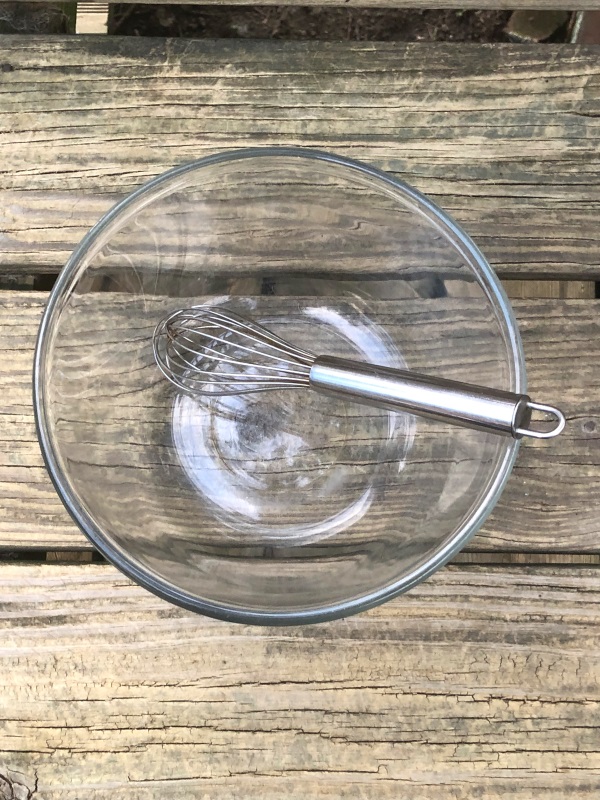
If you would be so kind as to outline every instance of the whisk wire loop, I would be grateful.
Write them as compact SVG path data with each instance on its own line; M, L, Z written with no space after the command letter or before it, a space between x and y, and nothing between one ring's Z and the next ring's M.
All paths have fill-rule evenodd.
M211 342L217 342L230 347L232 342L223 337L206 332L200 328L191 332L207 339L209 344L202 345L202 355L212 354L222 362L244 367L248 362L233 358L221 352L210 344ZM198 345L194 340L178 331L173 331L172 327L167 326L166 334L173 347L181 348L194 355L198 354ZM262 369L269 370L279 373L302 375L306 374L304 370L300 371L281 366L281 357L279 357L280 365L261 364ZM256 349L235 343L235 350L240 349L256 355L261 354ZM189 364L191 368L197 371L204 372L193 364ZM276 359L277 357L269 353L262 353L267 357Z
M278 388L306 388L309 384L309 373L315 358L312 354L284 340L256 323L248 321L233 312L199 306L176 311L160 321L154 332L153 346L156 363L169 381L184 391L217 396L270 390Z
M273 350L269 357L281 360L282 354L286 354L295 361L301 362L310 366L314 360L314 355L282 339L270 331L257 324L244 319L233 312L205 308L201 306L195 306L188 309L176 312L164 321L168 324L174 319L183 327L182 323L191 323L195 331L200 330L204 327L214 329L222 336L224 332L228 332L236 337L236 346L241 347L241 340L248 340L252 345L261 344ZM259 354L255 347L250 347L249 351ZM259 355L267 355L269 350L262 350ZM197 323L204 323L199 328Z

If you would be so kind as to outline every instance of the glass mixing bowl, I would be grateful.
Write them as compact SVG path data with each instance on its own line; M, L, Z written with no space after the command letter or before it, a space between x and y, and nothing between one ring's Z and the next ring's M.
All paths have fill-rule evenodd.
M368 608L414 586L453 556L480 526L498 498L516 456L519 442L505 437L360 405L298 389L228 397L196 398L182 394L163 378L153 359L152 333L159 319L181 306L210 303L242 313L304 348L518 392L526 391L523 355L515 320L497 278L475 245L448 216L412 188L368 166L332 155L304 149L270 148L233 151L200 160L160 176L120 203L91 230L69 260L53 291L41 325L35 361L35 404L40 442L50 474L69 512L101 553L136 581L174 603L223 619L254 623L300 623L334 618Z

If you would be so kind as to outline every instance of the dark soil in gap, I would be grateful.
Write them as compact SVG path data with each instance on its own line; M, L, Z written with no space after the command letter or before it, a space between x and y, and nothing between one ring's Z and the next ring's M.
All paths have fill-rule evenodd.
M508 42L504 28L510 16L510 11L386 9L290 6L154 5L118 4L112 6L109 21L109 33L122 35L203 38L302 39L418 42L420 41Z

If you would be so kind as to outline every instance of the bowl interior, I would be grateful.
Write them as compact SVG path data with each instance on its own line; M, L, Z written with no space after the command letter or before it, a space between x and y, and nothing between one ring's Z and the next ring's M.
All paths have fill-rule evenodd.
M514 441L501 437L326 397L307 389L196 399L180 393L161 376L152 354L152 331L160 318L179 307L203 303L231 309L262 323L303 348L515 391L523 390L524 377L518 332L498 284L479 252L452 222L412 190L360 165L306 151L246 151L196 163L161 177L119 206L88 235L61 276L44 319L38 347L36 383L38 421L44 454L62 496L79 523L106 555L145 585L177 602L222 617L254 621L298 621L336 616L373 604L412 585L464 544L494 503L517 450Z

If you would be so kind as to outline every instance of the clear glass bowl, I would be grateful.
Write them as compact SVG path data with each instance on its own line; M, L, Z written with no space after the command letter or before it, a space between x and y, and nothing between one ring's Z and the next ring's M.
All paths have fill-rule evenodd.
M300 623L334 618L368 608L412 587L448 560L468 541L494 506L511 469L519 444L512 439L324 397L306 389L198 400L180 393L164 379L153 361L151 334L158 320L177 307L209 302L241 312L313 352L347 356L518 392L526 391L523 355L516 324L499 282L478 249L450 218L412 188L368 166L325 153L302 149L268 148L228 152L169 171L121 202L90 231L72 256L56 284L41 325L35 361L35 403L39 437L50 474L69 512L100 551L133 579L172 602L218 618L253 623Z

